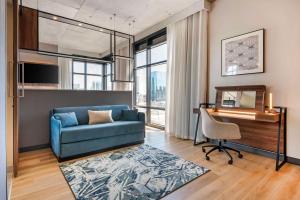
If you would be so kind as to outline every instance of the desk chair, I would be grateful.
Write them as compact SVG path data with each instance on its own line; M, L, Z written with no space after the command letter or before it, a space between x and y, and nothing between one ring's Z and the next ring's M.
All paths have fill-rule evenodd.
M205 156L206 156L206 160L210 160L209 154L215 150L219 150L219 152L223 151L227 155L229 159L228 164L232 164L233 162L232 156L230 154L227 150L231 150L237 152L240 159L244 156L237 150L229 147L223 146L222 141L226 141L228 139L240 139L241 137L239 126L233 123L228 123L220 122L211 117L205 108L200 108L201 115L202 121L202 129L203 133L207 138L211 139L218 140L218 145L208 145L202 146L202 150L205 154L206 150L204 149L207 147L214 147L208 151Z

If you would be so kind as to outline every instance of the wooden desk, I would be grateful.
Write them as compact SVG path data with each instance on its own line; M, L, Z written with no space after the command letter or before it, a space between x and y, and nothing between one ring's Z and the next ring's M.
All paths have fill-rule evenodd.
M235 123L239 126L242 138L238 140L229 140L230 144L231 143L242 145L257 150L272 152L276 158L276 171L286 162L286 117L287 109L279 107L279 112L274 113L254 112L232 111L221 110L207 109L208 113L212 116L217 120L223 122ZM198 114L198 121L200 117L199 108L193 109L194 113ZM284 157L283 163L280 163L280 156Z

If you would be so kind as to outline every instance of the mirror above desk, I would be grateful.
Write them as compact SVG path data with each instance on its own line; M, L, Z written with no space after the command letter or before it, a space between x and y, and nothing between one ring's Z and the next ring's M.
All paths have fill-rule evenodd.
M216 87L217 92L216 93L216 109L222 109L238 111L255 112L264 112L265 110L265 102L266 86L262 85L255 85L251 86L232 86Z

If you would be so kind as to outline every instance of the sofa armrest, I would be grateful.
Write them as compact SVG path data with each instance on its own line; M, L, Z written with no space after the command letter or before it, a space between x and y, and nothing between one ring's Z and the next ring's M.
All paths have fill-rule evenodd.
M144 122L145 124L145 113L141 112L138 112L138 120Z
M51 119L51 146L53 151L56 155L58 158L60 155L60 150L61 134L61 130L62 124L61 126L61 121L54 118L56 117L52 116Z

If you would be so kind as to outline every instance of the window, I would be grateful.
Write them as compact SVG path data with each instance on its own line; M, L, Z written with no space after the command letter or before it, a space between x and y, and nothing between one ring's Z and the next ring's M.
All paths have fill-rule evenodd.
M164 64L162 64L156 65L151 67L151 75L150 73L151 79L151 107L155 107L164 108L166 105L166 81L167 73L166 75L167 66L165 62Z
M151 48L151 63L155 63L163 61L166 61L167 59L167 44L162 44L164 45L161 45Z
M112 90L111 75L111 68L110 64L103 64L95 63L80 61L75 60L74 62L73 60L73 89L76 90Z
M165 117L166 95L167 64L167 45L162 38L166 39L166 36L161 36L155 41L159 41L161 43L152 42L155 40L151 38L144 42L140 42L135 48L137 51L135 54L135 81L136 81L134 93L135 93L135 104L139 111L145 112L146 116L146 121L148 125L153 125L159 127L165 127Z
M106 90L113 90L112 75L112 68L111 64L106 64L105 76L106 84Z
M136 62L136 66L138 67L146 65L146 50L142 51L136 54L136 58L135 56Z
M147 77L146 68L142 68L138 70L136 70L136 105L141 106L146 106L147 104L147 84L146 86Z

